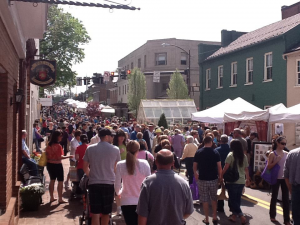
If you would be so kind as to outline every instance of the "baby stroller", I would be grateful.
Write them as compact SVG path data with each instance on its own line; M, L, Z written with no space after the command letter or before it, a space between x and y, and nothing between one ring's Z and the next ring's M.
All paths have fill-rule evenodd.
M77 169L76 167L70 167L69 173L70 175L70 181L72 182L71 185L71 193L69 199L70 200L77 199L81 199L81 194L82 196L81 189L79 187L79 183L80 181L78 180Z
M79 217L79 225L91 225L91 221L92 219L90 211L90 203L88 185L88 177L85 175L84 175L81 180L79 186L83 193L84 193L83 198L83 211L82 216ZM110 217L109 225L115 225L114 221L113 223L112 221L111 214Z

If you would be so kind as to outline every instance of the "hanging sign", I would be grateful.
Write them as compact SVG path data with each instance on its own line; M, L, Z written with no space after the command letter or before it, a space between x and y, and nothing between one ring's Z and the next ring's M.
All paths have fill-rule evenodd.
M104 82L109 82L110 78L111 75L109 71L104 71Z
M160 81L160 71L154 71L153 74L153 82L155 82L159 83Z
M47 60L31 60L30 63L30 82L33 84L43 87L51 85L55 83L56 77L56 61L54 60L51 61Z

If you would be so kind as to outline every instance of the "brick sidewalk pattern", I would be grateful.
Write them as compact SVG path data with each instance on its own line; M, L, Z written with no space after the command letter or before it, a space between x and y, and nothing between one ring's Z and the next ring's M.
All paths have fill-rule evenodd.
M21 210L20 214L19 225L79 225L79 216L81 216L83 211L83 205L78 199L74 199L65 204L58 204L57 200L56 202L49 203L50 199L49 190L49 183L50 181L47 169L45 167L44 172L46 179L46 192L43 196L43 203L38 211L29 212ZM113 221L117 225L125 225L125 223L122 216L115 216L116 210L116 206L114 202L112 218L113 216ZM69 170L69 159L63 160L64 175L65 181ZM63 196L64 200L68 200L71 193L70 189L68 190L64 189ZM55 187L54 195L57 199L56 185Z

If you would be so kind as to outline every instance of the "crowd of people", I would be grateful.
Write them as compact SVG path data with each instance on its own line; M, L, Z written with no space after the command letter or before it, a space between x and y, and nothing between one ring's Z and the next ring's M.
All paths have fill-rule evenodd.
M209 225L209 202L212 206L212 223L218 223L217 212L224 213L224 201L217 198L217 192L220 187L226 187L229 197L228 206L232 214L228 219L234 223L239 217L241 224L247 224L246 218L241 209L241 198L245 186L250 186L252 181L254 164L253 143L260 140L257 133L237 128L228 136L216 127L207 127L201 123L195 123L183 127L175 123L170 129L152 124L139 124L135 121L123 121L115 117L111 118L91 117L77 112L65 105L58 105L43 110L42 129L39 128L39 121L35 122L33 130L34 135L33 142L36 147L36 151L40 151L38 138L43 135L48 136L47 146L45 150L47 155L47 167L50 177L49 189L51 202L57 200L54 196L54 184L57 179L58 203L65 203L62 197L64 176L62 160L70 159L70 166L76 166L79 180L86 174L89 179L90 204L92 216L92 224L108 224L114 199L117 205L117 213L123 215L127 225L141 224L185 224L185 220L194 212L192 192L189 187L196 180L199 191L199 200L202 204L205 217L202 222ZM296 149L288 153L286 146L287 141L285 137L280 136L273 140L273 150L269 155L267 166L270 171L277 163L280 167L276 184L272 185L272 198L270 204L270 218L271 222L276 222L276 204L279 187L282 189L284 225L290 225L289 192L292 193L293 215L294 224L300 224L299 215L295 212L300 209L300 150ZM23 162L33 167L28 148L23 141ZM186 177L175 174L174 169L180 169L181 162L185 164L186 170ZM234 181L229 179L229 175L234 173L235 167L238 175ZM69 174L64 183L66 189L70 186ZM23 140L26 138L26 131L23 132Z

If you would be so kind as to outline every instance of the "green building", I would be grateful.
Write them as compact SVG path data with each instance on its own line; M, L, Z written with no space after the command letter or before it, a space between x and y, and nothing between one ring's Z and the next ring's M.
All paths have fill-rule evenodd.
M280 103L287 104L287 62L284 54L295 46L299 45L300 39L300 13L288 18L248 33L223 30L221 35L222 37L222 46L199 44L198 50L199 52L200 77L200 109L203 110L213 106L229 98L234 99L240 97L260 108L265 108Z

